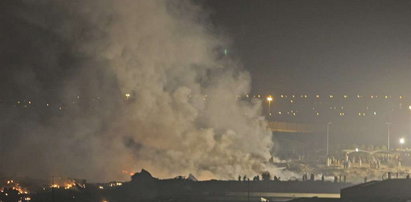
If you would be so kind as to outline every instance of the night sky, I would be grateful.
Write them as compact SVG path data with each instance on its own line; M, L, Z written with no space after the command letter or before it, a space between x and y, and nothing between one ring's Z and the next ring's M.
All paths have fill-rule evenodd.
M125 1L121 3L115 0L2 0L0 4L0 158L0 174L43 177L54 176L69 176L96 180L129 179L129 172L145 169L152 170L155 176L170 177L191 173L200 179L234 179L240 174L253 175L272 168L265 165L275 149L280 149L261 116L276 113L268 120L326 124L332 120L332 142L337 136L344 140L383 145L386 139L386 122L392 122L393 138L404 137L410 133L411 107L410 75L411 29L411 1L314 1L204 0L182 1ZM273 103L238 97L249 94L250 82L252 93L274 94ZM349 95L349 99L343 98L342 94ZM379 95L377 100L369 95Z
M409 78L410 73L411 27L411 1L344 1L326 0L304 1L300 0L280 1L209 0L204 3L210 11L214 25L222 32L232 39L232 47L230 47L230 54L240 60L246 69L251 72L253 88L253 92L270 93L314 92L325 93L403 94L408 96L410 83Z

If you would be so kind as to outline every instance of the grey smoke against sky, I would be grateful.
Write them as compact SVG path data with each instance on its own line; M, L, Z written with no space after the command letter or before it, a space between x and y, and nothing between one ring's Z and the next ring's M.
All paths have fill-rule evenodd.
M0 169L7 175L23 175L42 177L54 175L86 178L94 180L120 179L125 177L121 170L135 171L144 167L157 176L166 177L191 173L202 178L233 178L239 174L252 175L271 168L266 166L273 144L270 133L260 115L260 103L243 101L238 96L247 94L250 89L250 77L234 59L223 56L221 49L230 45L225 37L216 33L201 6L188 1L134 1L130 0L76 1L21 0L17 1L6 0L0 3L0 26L2 30L0 38L4 43L0 48L1 81L0 93L3 104L0 124L2 161L6 162ZM15 104L16 99L21 100L22 104ZM14 103L15 107L9 107L8 103ZM131 94L127 100L124 94Z

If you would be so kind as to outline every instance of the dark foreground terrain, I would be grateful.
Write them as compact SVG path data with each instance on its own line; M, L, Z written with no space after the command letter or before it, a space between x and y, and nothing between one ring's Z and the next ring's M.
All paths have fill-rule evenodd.
M144 170L133 175L131 181L122 183L112 184L76 184L70 188L64 187L44 188L39 191L17 198L17 195L13 195L12 190L2 192L2 197L0 201L9 202L25 201L40 202L130 202L143 201L147 202L162 201L172 202L211 201L215 202L240 201L262 201L266 200L275 201L286 201L298 197L311 197L316 196L332 198L338 198L341 188L350 186L351 184L309 180L301 181L281 181L278 179L274 180L236 181L220 181L216 180L200 181L190 177L186 178L181 177L163 180L152 177L149 172ZM6 192L9 196L4 196Z
M411 201L411 179L388 179L381 181L372 181L352 186L346 183L308 180L302 181L289 181L271 180L219 181L215 180L203 181L198 181L192 176L187 178L181 177L163 180L152 177L149 172L144 170L133 175L131 181L127 182L114 182L103 184L74 183L68 187L52 186L47 188L45 187L35 192L25 192L23 186L17 189L5 188L0 192L0 202L7 202L115 202L193 202L205 201L222 202L247 201L282 201L305 202L321 202L325 201L346 202L378 202L383 201L392 202L396 201L401 202L406 202Z

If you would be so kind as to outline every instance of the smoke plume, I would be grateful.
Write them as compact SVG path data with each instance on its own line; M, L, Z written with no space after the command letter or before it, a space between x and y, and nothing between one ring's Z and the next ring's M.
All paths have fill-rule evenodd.
M234 178L239 175L254 175L270 169L267 164L273 144L265 123L260 116L260 102L241 99L250 91L250 77L237 62L221 52L229 44L224 36L218 35L201 6L190 1L130 0L71 0L5 0L0 3L0 25L3 31L0 36L3 43L0 47L1 87L1 159L4 163L0 168L5 175L25 175L39 177L55 175L59 176L82 177L93 180L125 179L124 173L146 168L156 176L167 177L192 173L200 178Z

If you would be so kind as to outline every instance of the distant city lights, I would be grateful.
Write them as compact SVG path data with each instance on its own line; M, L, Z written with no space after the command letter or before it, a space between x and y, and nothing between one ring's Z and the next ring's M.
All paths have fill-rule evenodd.
M411 108L411 97L402 95L386 95L366 94L362 95L358 94L348 94L344 93L340 94L330 93L324 94L316 93L312 94L299 92L301 93L287 94L283 93L277 95L279 99L277 100L276 94L267 94L259 93L238 95L237 99L243 101L255 98L267 103L267 107L265 111L267 116L281 116L281 120L290 118L296 121L298 113L298 119L308 118L310 116L318 119L320 113L322 118L334 118L338 117L346 119L355 117L360 118L371 117L376 118L396 115L396 117L405 116L405 110L410 116ZM32 96L27 95L13 100L8 105L23 109L28 112L32 109L43 107L51 112L56 111L68 111L74 108L71 106L80 104L80 95L76 95L71 99L66 101L62 100L55 102L48 100L45 102L38 100L28 99ZM103 102L107 100L102 97L98 96L82 100L83 103L94 101ZM133 97L132 92L126 92L119 99L129 100ZM201 98L205 102L211 100L205 95ZM3 106L8 102L2 102ZM66 105L71 102L74 105ZM363 101L356 101L357 98ZM379 102L383 100L385 102Z

